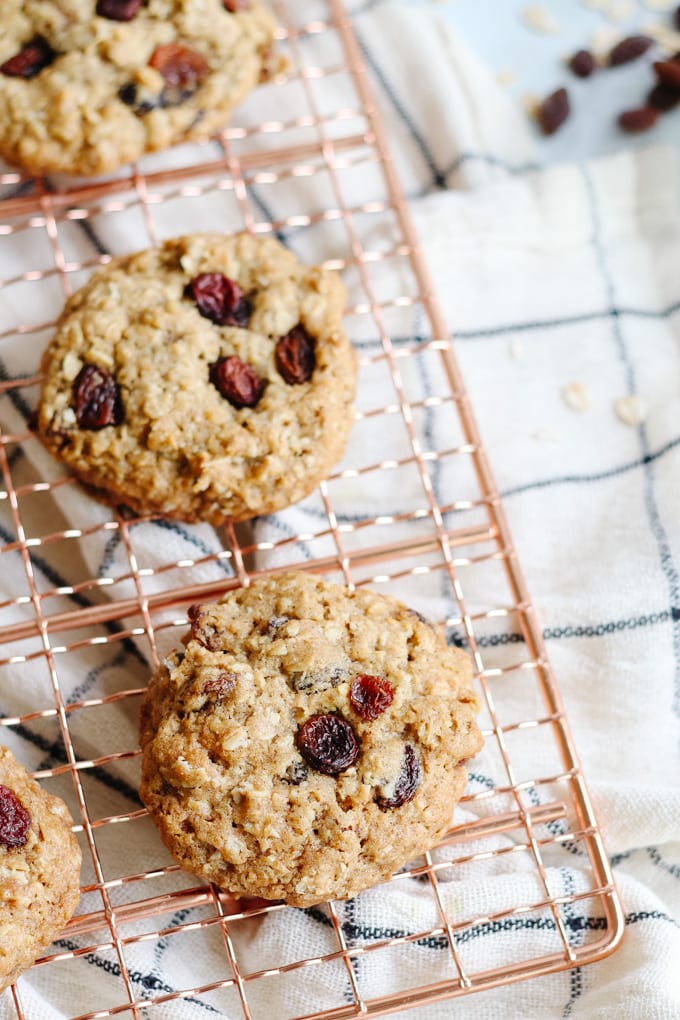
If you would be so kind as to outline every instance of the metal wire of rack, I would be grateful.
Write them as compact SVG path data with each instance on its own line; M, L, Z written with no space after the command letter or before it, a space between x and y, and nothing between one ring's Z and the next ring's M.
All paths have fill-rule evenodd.
M202 1002L224 1017L264 1017L273 987L281 987L277 1016L331 1018L381 1015L596 961L614 950L622 934L621 909L573 742L469 401L397 179L352 26L339 0L315 5L280 1L277 11L292 71L247 104L220 138L171 157L148 157L132 170L105 181L30 182L13 170L0 174L0 700L0 743L17 746L45 787L68 800L84 854L82 904L61 938L13 989L2 1017L30 1018L29 995L42 994L64 1018L162 1017L183 1005ZM483 703L485 746L455 820L442 845L390 880L397 892L414 885L429 904L429 922L415 931L395 922L375 931L354 924L347 904L329 903L317 909L315 939L285 946L285 959L269 957L260 933L292 907L235 898L178 870L161 848L136 797L139 762L135 717L146 674L186 628L185 607L259 575L293 566L396 594L427 613L472 655ZM298 511L248 527L166 529L167 549L151 533L165 524L96 505L43 451L29 428L39 380L36 366L62 302L96 266L127 251L193 228L276 232L305 256L343 272L350 296L346 325L362 356L355 428L346 458ZM193 980L165 984L137 967L138 951L159 952L170 944L191 955ZM578 855L582 886L558 887L551 858L566 847ZM83 974L89 960L107 972L107 1000L88 1001ZM496 876L516 872L526 893L509 902L498 894ZM435 979L423 982L420 953L435 944L441 953ZM329 106L323 83L340 78L350 104ZM381 960L396 960L403 980L384 988L379 979ZM479 931L496 941L486 960L470 950ZM588 930L570 922L576 905L598 921ZM503 941L507 930L524 924L520 951ZM290 110L288 118L274 121L261 112Z

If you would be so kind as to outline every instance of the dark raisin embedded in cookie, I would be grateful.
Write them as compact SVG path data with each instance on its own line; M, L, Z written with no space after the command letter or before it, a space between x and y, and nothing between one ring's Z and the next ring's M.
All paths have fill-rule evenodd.
M276 346L275 354L276 368L288 385L297 385L308 381L312 376L316 364L315 347L314 340L302 325L298 324L284 337L279 340Z
M30 824L30 814L24 807L13 791L4 785L0 785L0 845L10 848L23 846L26 842L27 834Z
M186 295L194 301L200 314L216 324L222 326L247 327L252 309L246 297L242 289L237 282L219 273L202 273L191 280L186 289Z
M224 398L237 409L255 407L260 400L265 384L252 367L233 354L219 359L214 363L210 365L209 374L210 380Z
M199 53L187 47L170 43L156 48L149 61L150 66L160 73L165 83L161 98L161 103L164 107L179 105L191 97L209 74L209 66L205 58Z
M190 606L187 612L188 619L191 625L191 637L209 650L214 651L220 650L219 635L211 605L196 604Z
M107 19L124 22L131 21L137 14L142 4L142 0L97 0L96 9L96 14Z
M83 429L97 430L110 425L121 425L124 414L119 388L115 379L108 371L93 364L85 364L74 381L73 389L76 406L75 410L78 426Z
M201 693L207 697L206 709L213 704L224 700L234 689L238 680L238 675L232 672L220 669L216 667L213 672L206 671L207 675L204 680L201 687Z
M134 82L128 82L121 86L118 92L118 98L126 105L132 107L135 113L140 116L151 111L160 105L160 95L153 95L147 91L145 94Z
M394 699L394 687L387 678L361 674L353 679L350 687L349 700L352 708L363 720L371 720L376 718L388 708Z
M40 36L36 36L30 41L16 54L0 65L0 72L8 76L30 79L36 76L56 59L57 54L46 40Z
M383 811L399 807L413 798L422 780L422 767L419 759L412 745L406 744L400 772L392 789L388 792L379 793L376 797L377 804Z
M360 754L359 742L350 724L340 716L333 714L317 714L306 720L298 730L297 741L300 752L310 766L317 771L327 775L336 775L354 765Z

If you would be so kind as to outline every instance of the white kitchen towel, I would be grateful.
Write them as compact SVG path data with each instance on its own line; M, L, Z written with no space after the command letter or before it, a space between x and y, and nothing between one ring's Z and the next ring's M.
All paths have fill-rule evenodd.
M627 921L623 944L610 958L595 964L399 1013L399 1017L446 1018L674 1018L680 1015L680 529L680 216L676 165L670 151L650 149L584 164L538 169L531 128L478 59L425 9L371 1L353 10L353 21L415 222L475 408L611 855ZM34 969L18 983L24 1014L34 1020L78 1016L122 1005L118 950L125 954L132 994L142 1000L231 978L223 941L215 926L173 938L170 931L188 920L182 911L167 916L168 937L136 941L156 920L123 925L124 945ZM356 964L353 977L364 996L382 995L455 976L446 938L408 939L439 924L430 892L413 878L367 892L338 908L338 922L351 944L404 938L389 954L368 952ZM65 590L83 577L101 578L101 600L114 577L115 597L135 596L126 549L116 528L104 545L86 534L111 516L72 485L64 485L44 504L23 503L24 518L40 535L75 525L83 531L70 557L43 543L32 562L39 589L63 589L63 609L87 604L93 593ZM179 583L220 580L232 571L211 528L151 522L138 526L136 548L146 594ZM333 928L324 912L284 910L230 928L241 972L254 973L338 948ZM449 916L482 916L542 899L536 870L512 852L499 856L481 883L472 866L442 872L441 897ZM340 960L245 983L252 1017L286 1017L345 1006L351 1001L347 972ZM84 646L76 656L56 657L63 694L71 701L143 685L148 671L144 638L133 635L105 646ZM528 915L477 925L461 932L458 951L472 973L560 949L553 919ZM107 880L168 863L149 823L141 820L97 831ZM334 482L337 505L364 516L395 515L416 505L418 479L390 487L381 473ZM135 701L122 701L111 717L74 713L69 728L81 759L136 746ZM0 675L0 704L7 719L50 703L50 679L35 644L35 660L5 664ZM134 769L124 761L84 772L92 818L135 809ZM209 1015L236 1020L244 1014L237 989L207 991L140 1010L144 1020L186 1020ZM1 500L3 624L27 618L33 610L15 597L27 587L10 506ZM54 720L4 728L3 739L32 770L48 769L64 760ZM263 543L318 530L324 507L317 497L254 525L254 538ZM554 847L546 864L551 894L569 896L588 890L587 864L567 847ZM14 484L55 476L55 466L35 441L6 445ZM76 254L131 250L146 238L104 216ZM281 234L301 256L333 260L347 255L335 238L291 226ZM371 360L377 337L352 335L364 359L362 399L377 408L394 397ZM328 536L261 553L259 566L336 553ZM5 379L36 372L35 351L21 338L10 338L0 350ZM418 312L406 305L388 323L395 348L428 340ZM417 606L441 619L456 612L434 577L418 578ZM486 748L471 767L471 792L504 784L498 759ZM583 899L565 909L563 920L570 933L596 931L602 920ZM5 397L0 413L5 434L22 434L31 406ZM377 418L373 438L378 460L401 455L401 440ZM22 322L21 302L12 289L0 293L2 322ZM458 498L444 458L435 482L440 500ZM512 849L514 833L468 844L469 850ZM157 211L162 234L169 233L182 209L171 203ZM528 735L514 753L529 769L538 767ZM424 399L442 392L437 378L426 373L417 381ZM15 1019L14 999L9 991L0 997L0 1020ZM322 84L335 108L345 104L330 79ZM458 812L457 821L475 820L483 800ZM499 628L488 643L511 644L518 636ZM97 894L88 894L81 911L102 909ZM64 951L88 944L84 935L62 941ZM192 881L169 875L168 888L186 888ZM361 454L357 438L344 463L351 466ZM431 442L441 449L446 437L431 433ZM397 523L385 540L404 537ZM26 655L25 641L6 654ZM290 185L316 187L314 177Z

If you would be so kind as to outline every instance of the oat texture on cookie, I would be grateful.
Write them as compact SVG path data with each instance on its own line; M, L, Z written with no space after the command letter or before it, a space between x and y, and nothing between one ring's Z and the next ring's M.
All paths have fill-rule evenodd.
M69 300L42 362L43 380L36 427L45 445L106 501L125 504L140 513L158 513L188 521L244 520L291 505L310 493L341 457L354 419L352 405L356 383L356 355L341 325L346 292L337 274L300 264L293 253L273 238L203 234L172 239L159 248L118 259L96 272L87 284Z
M481 748L481 735L475 719L480 706L472 687L470 658L446 644L439 632L398 600L362 589L351 590L300 571L260 579L225 596L219 603L192 605L184 646L168 656L150 680L141 713L142 774L141 795L170 853L187 870L234 892L306 906L331 898L347 898L382 880L433 845L448 828L468 775L464 763Z
M15 981L57 936L75 910L79 898L80 850L72 829L72 820L63 801L42 789L21 767L9 750L0 746L0 991Z
M272 49L275 21L259 0L47 0L3 0L0 40L0 155L32 172L95 175L108 172L145 154L180 142L204 138L223 126L232 110L257 83L279 68Z

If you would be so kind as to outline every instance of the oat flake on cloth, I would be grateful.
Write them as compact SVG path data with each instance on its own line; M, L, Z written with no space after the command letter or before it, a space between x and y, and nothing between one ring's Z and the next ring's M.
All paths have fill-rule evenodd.
M529 127L484 67L432 14L393 4L371 2L355 8L354 21L397 164L479 421L566 707L623 900L627 926L622 946L604 962L397 1014L423 1020L506 1018L672 1020L680 1016L680 213L677 167L669 151L651 149L582 164L539 170ZM223 947L216 933L214 947L192 956L173 942L135 942L126 954L137 995L228 978ZM284 957L294 942L297 954L321 955L336 944L312 912L274 912L237 946L243 966L256 970ZM417 932L435 924L416 883L397 883L339 907L340 921L354 931ZM312 1001L303 971L278 984L255 983L251 991L254 1016L278 1017L337 1006L344 970L321 969ZM534 874L500 869L490 883L441 882L446 907L480 914L537 898ZM210 527L186 528L145 524L149 566L219 549ZM24 1010L31 1020L58 1020L69 969L39 968L20 984ZM83 989L69 988L69 1016L114 1004L119 994L113 953L92 960ZM395 954L391 964L369 953L361 960L362 979L374 995L390 993L396 979L415 983L413 956ZM188 1020L211 1015L235 1020L242 1015L237 1001L232 1012L188 997L149 1009L149 1020ZM314 528L304 505L256 523L258 540L268 541ZM107 672L143 685L147 670L141 651L132 643L113 646ZM566 851L551 863L551 880L566 896L584 887L578 860ZM416 963L421 983L450 977L440 946L425 946ZM91 796L107 805L99 814L130 810L134 794L121 778ZM12 733L12 748L30 769L50 768L50 750ZM0 691L3 715L27 712L35 695L23 680ZM122 871L143 871L156 849L151 829L130 845ZM472 971L497 966L493 941L481 934L468 949ZM368 489L360 494L370 512L398 511L400 494ZM111 570L123 552L113 539L103 560L90 563L95 577ZM542 933L509 930L520 959L527 936L540 953ZM59 492L59 510L68 521L79 496L75 486ZM192 581L215 580L229 568L212 563L196 569ZM502 782L482 753L474 768L481 781ZM402 335L418 336L423 326L405 309ZM308 255L305 232L285 237L301 258ZM449 610L424 583L423 600L441 615ZM18 350L15 363L0 365L7 377L29 371ZM16 1016L9 991L0 997L0 1020ZM86 669L73 683L72 696L87 696ZM16 406L4 428L19 428L24 408ZM85 733L95 756L105 733ZM30 446L36 469L48 455ZM109 515L92 505L92 523ZM129 718L131 747L137 721Z

